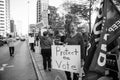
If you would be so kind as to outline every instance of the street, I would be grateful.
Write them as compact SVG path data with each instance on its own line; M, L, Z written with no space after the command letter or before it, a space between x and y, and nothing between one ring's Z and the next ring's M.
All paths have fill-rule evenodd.
M36 74L34 69L32 61L30 56L28 47L26 41L20 42L22 41L16 41L15 44L15 52L14 57L10 57L9 50L8 46L6 45L5 45L2 47L0 47L0 80L37 80Z

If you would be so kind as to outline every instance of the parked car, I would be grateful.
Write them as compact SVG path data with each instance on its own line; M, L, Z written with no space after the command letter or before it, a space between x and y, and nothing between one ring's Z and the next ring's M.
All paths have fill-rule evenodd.
M21 41L25 41L25 37L22 36L21 39Z
M16 40L19 40L19 37L16 37Z
M5 43L3 44L7 44L7 39L5 37L2 41Z

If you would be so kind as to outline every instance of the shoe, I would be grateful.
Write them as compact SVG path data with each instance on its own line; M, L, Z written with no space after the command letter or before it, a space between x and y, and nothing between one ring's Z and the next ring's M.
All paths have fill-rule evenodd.
M47 70L45 67L44 70Z
M50 67L48 70L49 71L51 71Z
M14 54L12 54L12 57L14 57Z
M45 72L47 72L47 69L44 69Z

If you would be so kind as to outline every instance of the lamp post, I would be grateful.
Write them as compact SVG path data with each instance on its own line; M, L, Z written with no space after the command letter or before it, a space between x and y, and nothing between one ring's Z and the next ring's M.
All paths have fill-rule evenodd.
M30 30L29 25L29 5L30 1L29 0L27 1L28 9L28 34Z

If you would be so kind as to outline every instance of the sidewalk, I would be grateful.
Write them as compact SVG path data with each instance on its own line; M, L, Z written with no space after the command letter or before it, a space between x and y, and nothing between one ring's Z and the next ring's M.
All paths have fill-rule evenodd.
M41 50L40 52L40 46L35 46L35 52L30 51L30 54L32 58L35 69L37 74L38 80L67 80L65 75L64 71L54 70L53 69L50 71L44 71L43 66L43 61L41 53L40 55Z
M38 78L38 80L67 80L66 77L65 73L63 72L65 71L56 70L52 69L51 71L44 71L43 67L43 63L42 56L40 52L40 46L36 46L35 49L36 50L35 53L34 53L30 51L30 53L32 57L33 62L35 67ZM120 60L120 58L119 56L118 65L120 66L120 62L119 64ZM120 72L118 75L120 79ZM120 67L119 68L120 71ZM71 74L71 76L72 76L72 75Z

